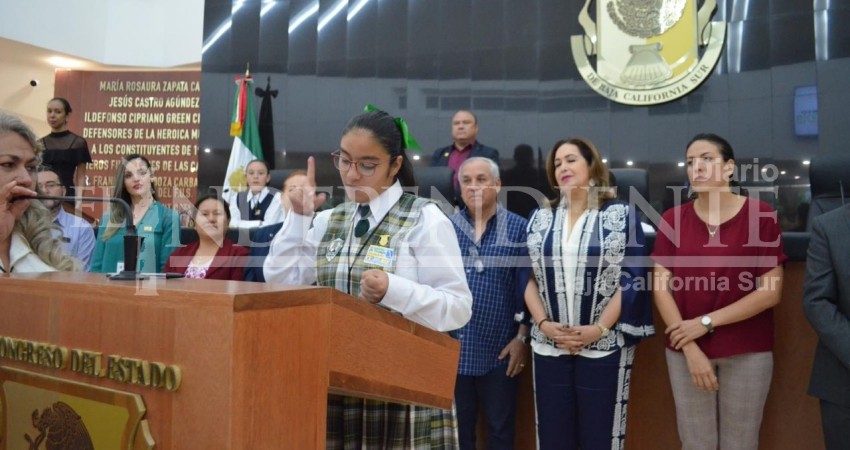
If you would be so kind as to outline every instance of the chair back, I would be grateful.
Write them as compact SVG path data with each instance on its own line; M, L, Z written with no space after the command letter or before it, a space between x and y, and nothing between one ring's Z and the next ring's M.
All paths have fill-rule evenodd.
M279 190L282 190L284 181L286 180L293 171L293 169L272 169L269 174L270 176L269 187Z
M649 183L647 170L635 168L617 168L608 170L613 174L616 182L617 192L618 198L629 203L632 195L639 195L648 201L649 199Z
M811 196L811 200L806 227L809 232L813 218L842 206L850 201L850 154L836 152L820 155L813 159L809 167L809 173Z
M450 167L442 166L437 167L417 167L415 170L415 176L417 183L417 187L405 188L405 191L413 193L421 197L428 198L436 202L441 209L448 214L452 214L454 210L453 200L454 196L453 171Z

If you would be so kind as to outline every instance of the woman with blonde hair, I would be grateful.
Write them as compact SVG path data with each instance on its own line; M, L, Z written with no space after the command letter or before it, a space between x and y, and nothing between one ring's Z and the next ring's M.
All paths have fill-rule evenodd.
M37 171L41 161L42 148L38 143L35 135L29 127L16 117L0 112L0 272L43 272L61 270L79 270L80 262L64 253L62 243L53 237L51 216L45 207L39 202L25 199L36 195Z
M121 199L129 204L133 214L132 221L135 225L138 236L142 239L136 268L124 268L141 272L161 272L173 250L180 245L180 224L178 214L159 202L159 198L152 180L153 174L150 162L143 156L136 154L126 155L119 166L113 191L113 198ZM91 272L113 273L118 271L118 263L124 260L124 240L126 219L124 210L120 205L113 203L109 210L104 213L99 226L98 237L91 263Z

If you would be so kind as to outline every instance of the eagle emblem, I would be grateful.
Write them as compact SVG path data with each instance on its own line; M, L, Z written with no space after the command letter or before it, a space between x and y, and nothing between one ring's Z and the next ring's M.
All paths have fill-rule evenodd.
M44 450L94 450L92 440L88 431L80 416L67 404L63 402L55 402L52 407L44 409L41 413L36 409L32 414L32 425L38 432L34 439L28 434L23 435L29 444L28 450L41 450L44 443Z

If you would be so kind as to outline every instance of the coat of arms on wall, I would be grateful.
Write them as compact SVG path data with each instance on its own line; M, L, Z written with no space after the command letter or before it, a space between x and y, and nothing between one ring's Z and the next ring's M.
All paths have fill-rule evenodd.
M575 62L583 78L598 93L615 102L631 105L649 105L663 103L682 97L696 88L708 77L719 59L724 44L726 27L725 22L710 21L716 9L716 0L705 0L698 9L697 0L586 0L577 18L585 34L572 36L571 47Z

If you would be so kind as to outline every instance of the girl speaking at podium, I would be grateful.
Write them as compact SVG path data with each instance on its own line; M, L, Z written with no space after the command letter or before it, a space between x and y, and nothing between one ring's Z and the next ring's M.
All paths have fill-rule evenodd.
M308 187L289 192L292 208L272 244L264 266L265 279L270 282L293 284L313 284L332 287L368 302L380 305L409 319L439 331L448 331L462 327L470 319L472 299L466 281L459 249L451 223L434 203L402 191L415 185L412 166L405 153L411 141L404 123L382 111L373 110L354 117L344 129L339 149L332 154L335 167L339 170L347 201L314 217L312 212L325 198L315 195L315 166L312 156L308 160ZM329 399L327 449L371 448L392 449L428 448L433 449L456 449L456 420L450 411L331 395Z

